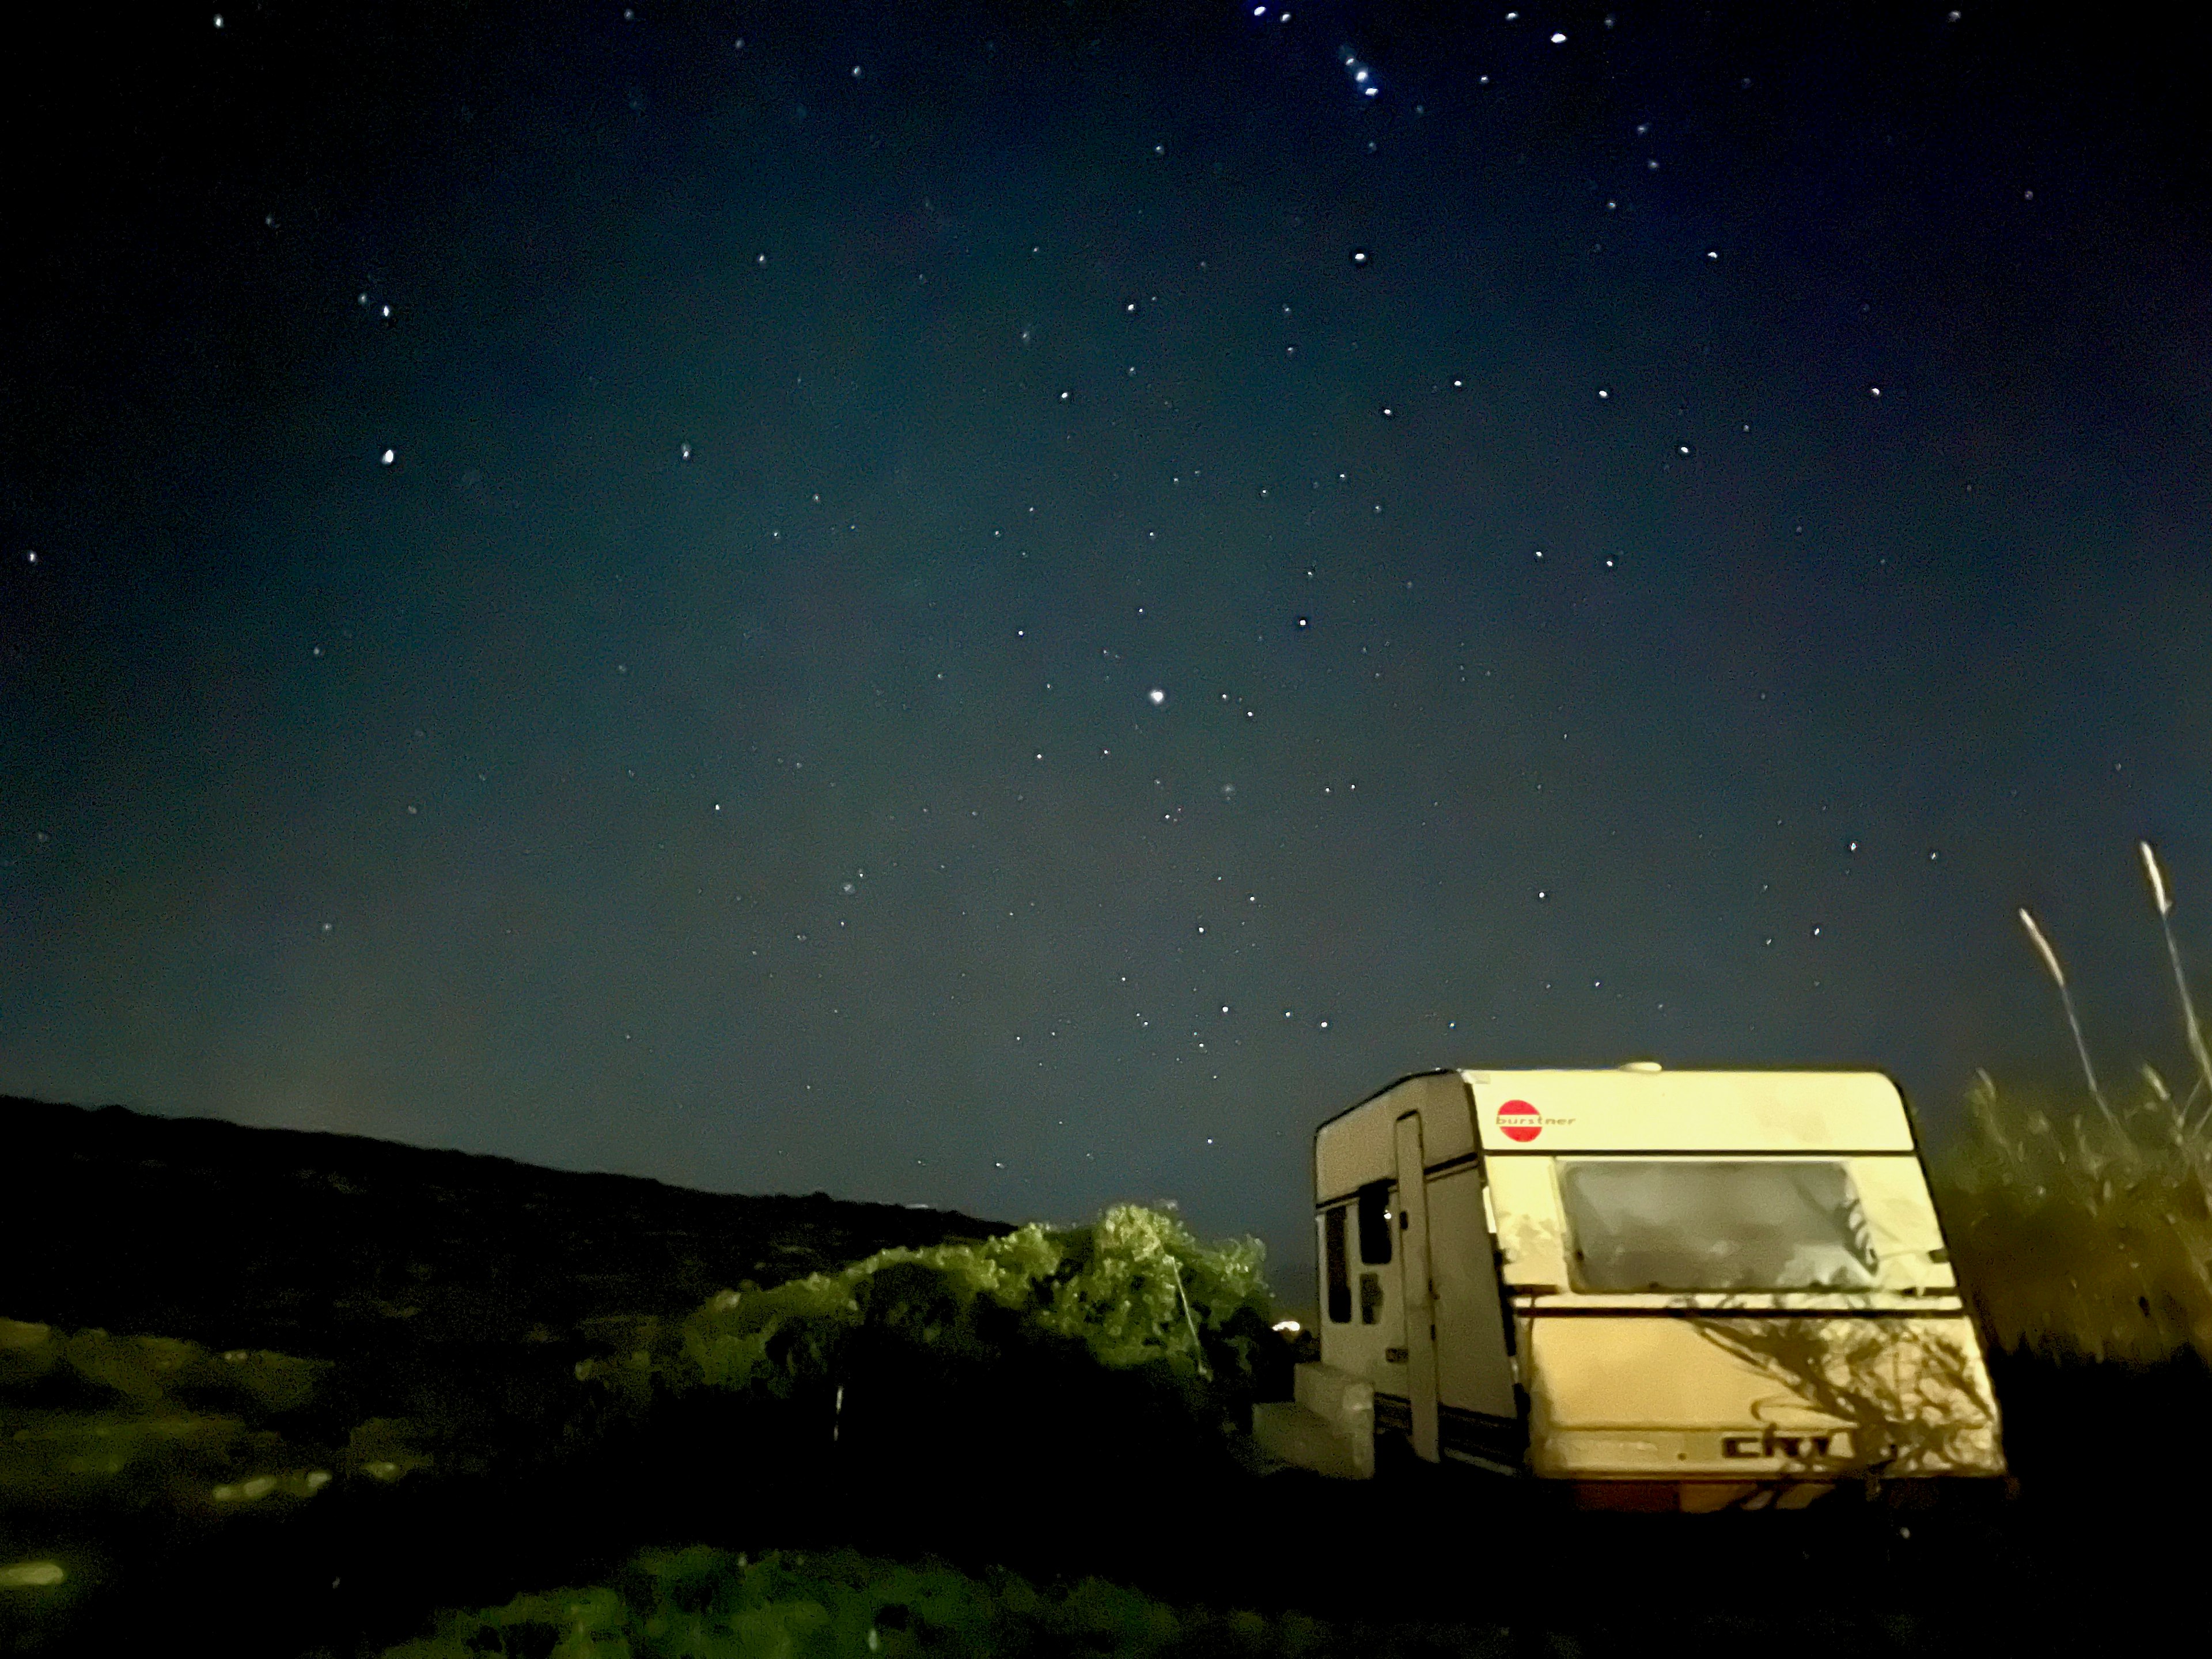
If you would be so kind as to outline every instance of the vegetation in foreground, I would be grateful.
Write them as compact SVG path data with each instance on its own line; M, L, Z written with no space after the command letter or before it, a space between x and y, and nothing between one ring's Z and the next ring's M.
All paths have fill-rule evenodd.
M609 1584L522 1595L501 1608L442 1613L432 1635L390 1650L388 1659L479 1659L491 1654L552 1659L1061 1659L1071 1653L1113 1659L1248 1656L1252 1659L1388 1659L1393 1655L1447 1651L1472 1658L1507 1650L1503 1632L1480 1628L1412 1632L1330 1625L1299 1615L1179 1607L1097 1578L1043 1587L1004 1570L971 1575L944 1563L901 1564L843 1550L823 1554L773 1553L760 1559L700 1547L641 1554Z
M18 1638L51 1650L74 1639L79 1615L120 1619L157 1583L209 1582L197 1563L242 1584L273 1571L270 1550L301 1558L283 1570L294 1617L320 1622L311 1559L327 1559L326 1583L380 1583L405 1595L405 1573L367 1569L427 1525L469 1551L489 1525L521 1579L555 1504L577 1506L568 1559L596 1561L615 1539L626 1554L671 1512L647 1497L709 1468L773 1490L826 1464L905 1461L924 1491L977 1480L990 1486L1049 1467L1062 1479L1189 1480L1226 1467L1240 1403L1286 1382L1291 1352L1273 1330L1256 1240L1202 1243L1169 1212L1121 1206L1086 1227L1017 1229L994 1238L881 1249L840 1268L717 1294L687 1317L593 1316L584 1358L545 1344L507 1438L522 1443L543 1424L564 1431L557 1445L484 1442L467 1395L405 1419L353 1419L366 1393L331 1361L18 1322L0 1324L0 1648ZM390 1640L458 1588L501 1583L489 1562L410 1607L361 1615ZM459 1347L453 1364L504 1356Z
M165 1506L212 1516L248 1504L276 1505L311 1498L337 1480L393 1480L432 1462L415 1443L410 1425L397 1419L371 1418L332 1435L317 1395L331 1364L265 1350L230 1349L219 1354L178 1338L113 1335L98 1328L66 1333L40 1323L0 1320L0 1518L31 1511L90 1513Z
M647 1319L680 1320L720 1288L828 1271L887 1247L994 1235L1006 1224L954 1213L805 1197L723 1195L368 1139L0 1098L0 1129L23 1176L0 1206L0 1256L9 1267L0 1326L0 1651L125 1650L173 1610L250 1595L264 1610L236 1650L295 1654L330 1621L374 1624L367 1603L334 1613L343 1596L406 1596L397 1558L410 1537L501 1534L523 1554L548 1534L519 1523L538 1494L599 1489L655 1432L574 1372ZM495 1565L445 1572L441 1565L384 1640L410 1627L423 1606L505 1589ZM619 1510L599 1502L577 1534L620 1530ZM544 1572L573 1571L556 1547L539 1553Z
M2188 1351L2212 1361L2212 1135L2204 1121L2187 1121L2180 1106L2148 1070L2144 1096L2114 1115L2071 1110L2027 1090L2001 1090L1984 1073L1969 1096L1970 1127L1939 1168L1938 1194L1961 1273L1990 1340L2001 1348L2037 1352L2050 1358L2154 1364Z
M602 1383L639 1407L658 1395L712 1389L782 1402L813 1397L841 1417L848 1391L909 1393L927 1383L1002 1393L1021 1385L1009 1375L1049 1365L1130 1374L1194 1427L1235 1428L1253 1400L1288 1387L1287 1347L1272 1329L1273 1304L1261 1273L1265 1249L1256 1238L1201 1242L1169 1210L1120 1205L1091 1224L1055 1229L1032 1223L992 1239L886 1249L836 1271L718 1293L679 1325L641 1320L623 1352L579 1364L577 1376Z
M2140 1067L2140 1092L2117 1105L2097 1076L2057 952L2025 908L2020 917L2057 992L2080 1057L2085 1090L2070 1100L2051 1091L2000 1085L1984 1071L1969 1093L1967 1126L1936 1162L1934 1184L1962 1280L1992 1345L2055 1360L2155 1364L2187 1353L2212 1364L2212 1065L2171 923L2172 896L2148 844L2139 849L2161 927L2187 1050L2198 1077L2179 1098L2153 1066Z

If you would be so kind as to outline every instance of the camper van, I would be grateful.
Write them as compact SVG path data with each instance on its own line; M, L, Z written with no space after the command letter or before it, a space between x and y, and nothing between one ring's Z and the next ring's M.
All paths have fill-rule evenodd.
M1876 1072L1669 1071L1643 1061L1615 1070L1448 1071L1409 1076L1320 1126L1314 1151L1321 1361L1297 1367L1296 1401L1258 1409L1255 1438L1276 1460L1350 1478L1373 1474L1377 1438L1420 1458L1556 1486L1581 1507L1692 1510L1802 1507L1846 1481L1921 1492L1987 1488L2005 1475L1996 1403L1978 1328L1960 1297L1905 1104L1892 1079Z

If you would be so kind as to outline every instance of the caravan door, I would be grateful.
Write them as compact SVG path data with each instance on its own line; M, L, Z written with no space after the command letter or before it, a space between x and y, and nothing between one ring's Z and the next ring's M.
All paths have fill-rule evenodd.
M1440 1461L1438 1397L1434 1301L1430 1264L1429 1208L1421 1116L1414 1110L1397 1118L1395 1127L1400 1276L1411 1414L1411 1443L1416 1455L1433 1463Z

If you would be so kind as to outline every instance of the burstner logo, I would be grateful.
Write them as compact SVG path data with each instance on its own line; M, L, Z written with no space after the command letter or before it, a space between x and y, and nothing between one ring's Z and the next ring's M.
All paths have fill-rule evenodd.
M1522 1143L1532 1141L1540 1133L1541 1124L1537 1109L1529 1102L1516 1099L1503 1103L1497 1111L1496 1121L1500 1132L1509 1139Z

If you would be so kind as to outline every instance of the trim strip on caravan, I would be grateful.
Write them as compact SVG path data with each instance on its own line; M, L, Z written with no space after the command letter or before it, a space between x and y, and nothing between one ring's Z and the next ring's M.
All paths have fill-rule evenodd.
M1856 1306L1720 1307L1632 1305L1595 1306L1576 1304L1559 1305L1549 1297L1516 1296L1516 1312L1528 1317L1697 1318L1749 1318L1778 1320L1808 1317L1896 1318L1919 1320L1961 1320L1970 1316L1963 1305Z
M1591 1158L1612 1157L1632 1158L1701 1158L1724 1157L1731 1161L1765 1158L1918 1158L1910 1148L1854 1149L1850 1148L1717 1148L1711 1146L1683 1148L1570 1149L1549 1146L1519 1148L1487 1148L1480 1155L1486 1158Z
M1425 1176L1431 1178L1490 1159L1570 1157L1583 1159L1618 1157L1630 1158L1709 1158L1719 1155L1711 1148L1654 1148L1620 1152L1579 1150L1569 1152L1555 1147L1538 1148L1481 1149L1424 1167ZM1918 1160L1914 1152L1898 1149L1820 1149L1817 1153L1798 1149L1729 1149L1724 1155L1732 1161L1748 1161L1769 1158L1784 1160L1814 1157L1838 1159L1909 1158ZM1359 1190L1356 1188L1316 1201L1316 1212L1355 1200Z

